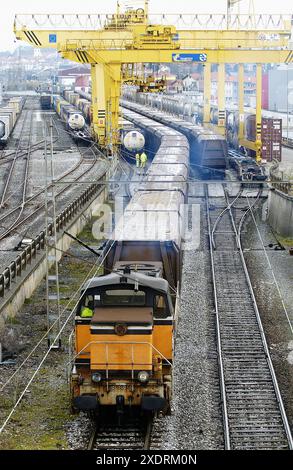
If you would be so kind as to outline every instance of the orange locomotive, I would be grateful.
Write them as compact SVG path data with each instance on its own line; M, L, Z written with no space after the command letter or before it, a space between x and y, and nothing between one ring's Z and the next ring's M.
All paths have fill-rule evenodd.
M168 281L162 278L163 262L148 262L135 260L115 263L113 271L109 274L91 279L84 288L75 318L76 356L71 380L73 408L98 413L101 406L116 406L119 411L126 406L140 407L142 411L169 411L172 385L173 329L174 309ZM83 312L92 312L92 316L83 316Z

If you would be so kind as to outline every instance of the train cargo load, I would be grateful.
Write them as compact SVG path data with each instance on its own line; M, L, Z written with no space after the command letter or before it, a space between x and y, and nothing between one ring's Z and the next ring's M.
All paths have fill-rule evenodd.
M47 109L51 109L52 104L51 99L51 94L42 93L40 97L40 102L41 108L45 110Z
M125 135L123 139L123 143L126 149L130 151L137 151L142 150L145 144L145 139L142 133L138 131L134 130L129 132Z

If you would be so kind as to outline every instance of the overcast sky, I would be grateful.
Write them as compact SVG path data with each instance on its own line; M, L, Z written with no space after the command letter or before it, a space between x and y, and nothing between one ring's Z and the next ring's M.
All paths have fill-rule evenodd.
M15 13L114 13L116 6L116 0L52 0L48 1L34 0L7 0L1 4L0 27L0 35L1 41L0 46L1 50L10 49L14 49L13 20ZM196 0L150 0L149 12L152 13L209 13L224 13L226 6L226 0L206 0L202 1ZM293 13L293 5L292 0L254 0L255 11L265 13ZM241 13L248 13L247 6L250 0L242 0Z

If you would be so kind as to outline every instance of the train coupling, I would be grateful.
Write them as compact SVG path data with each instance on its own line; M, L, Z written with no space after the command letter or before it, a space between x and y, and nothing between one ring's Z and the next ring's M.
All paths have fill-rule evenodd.
M118 421L118 425L122 424L121 423L121 420L124 414L125 406L125 400L123 395L117 395L116 398L116 410Z

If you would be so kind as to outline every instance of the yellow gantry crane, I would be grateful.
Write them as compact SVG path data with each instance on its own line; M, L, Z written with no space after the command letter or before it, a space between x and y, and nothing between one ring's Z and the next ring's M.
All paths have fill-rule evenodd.
M267 15L254 16L233 14L223 15L158 15L154 17L148 13L148 2L144 1L144 8L127 8L122 14L118 3L116 14L104 15L100 14L82 15L15 15L14 30L17 39L25 41L38 48L53 47L67 60L91 64L93 133L101 146L115 148L119 141L118 119L123 67L141 63L167 63L196 62L204 64L204 120L207 124L210 120L211 64L218 63L218 107L219 113L218 131L224 133L225 127L225 63L239 64L239 112L240 116L239 139L241 144L256 150L258 159L261 154L261 82L262 64L293 62L293 51L290 45L291 33L291 24L290 17ZM243 103L243 67L245 63L257 64L256 143L245 141L243 131L244 110Z

